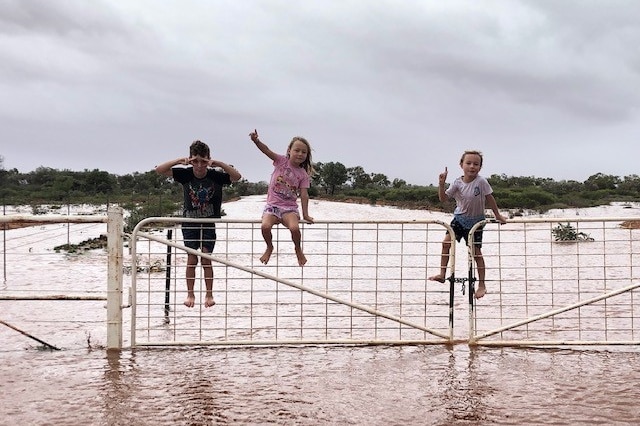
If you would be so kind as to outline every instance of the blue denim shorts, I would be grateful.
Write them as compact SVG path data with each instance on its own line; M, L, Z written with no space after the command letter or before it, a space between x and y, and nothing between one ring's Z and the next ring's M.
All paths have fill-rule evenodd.
M471 228L464 227L455 217L450 224L455 233L456 241L461 241L459 240L464 239L466 244L468 244L468 235ZM481 226L474 234L474 247L482 248L483 229Z
M214 223L201 224L197 223L182 223L182 232L185 246L196 250L201 249L209 253L212 253L215 246L216 238L216 231Z

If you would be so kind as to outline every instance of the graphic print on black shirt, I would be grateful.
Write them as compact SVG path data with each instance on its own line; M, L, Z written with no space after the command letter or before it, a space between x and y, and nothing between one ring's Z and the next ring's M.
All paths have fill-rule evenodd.
M198 179L184 185L185 192L185 196L188 197L190 206L186 210L186 214L189 217L215 217L215 200L217 193L221 199L221 187L215 183L211 185L211 181L207 186L207 179Z

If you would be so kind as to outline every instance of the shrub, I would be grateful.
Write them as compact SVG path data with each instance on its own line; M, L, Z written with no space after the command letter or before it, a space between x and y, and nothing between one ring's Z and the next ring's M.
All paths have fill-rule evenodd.
M578 232L568 221L566 225L560 223L557 227L553 228L551 232L555 239L555 241L594 241L594 239L587 234L583 232Z

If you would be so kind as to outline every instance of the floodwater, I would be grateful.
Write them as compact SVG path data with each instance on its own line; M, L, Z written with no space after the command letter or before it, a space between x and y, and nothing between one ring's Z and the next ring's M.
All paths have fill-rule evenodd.
M104 301L0 301L0 319L62 350L53 350L0 323L0 425L207 425L211 424L362 425L464 425L509 424L562 425L587 424L620 425L639 424L640 376L640 350L636 347L558 349L496 348L473 348L466 345L442 346L325 346L237 348L201 347L105 350L106 332ZM104 233L104 225L73 225L74 233L69 237L66 225L51 225L8 231L3 236L6 249L6 278L0 288L0 294L104 294L106 267L103 254L91 253L75 256L52 252L51 247L73 239L73 243ZM311 206L312 217L334 219L340 214L350 218L448 218L437 214L368 206L344 205L314 201ZM259 216L260 201L244 200L224 205L228 215ZM591 216L629 216L633 212L608 206L579 212ZM83 270L81 277L70 271Z

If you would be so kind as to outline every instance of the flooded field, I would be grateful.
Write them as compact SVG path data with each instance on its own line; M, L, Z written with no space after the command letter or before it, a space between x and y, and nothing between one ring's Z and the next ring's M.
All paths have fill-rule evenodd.
M624 425L640 423L640 415L637 409L640 353L637 346L562 349L473 348L466 345L442 346L307 346L240 348L186 347L106 351L105 301L82 301L0 300L0 319L61 349L51 351L32 339L0 323L0 391L3 397L0 407L0 424L67 425L162 425L254 424L453 425L513 424L559 425L588 424ZM103 224L72 225L44 225L4 232L6 278L0 287L0 295L79 294L105 295L106 269L103 252L95 251L76 256L52 250L56 245L97 237L106 230ZM317 219L356 218L448 219L447 215L418 211L313 201L309 212ZM249 199L225 204L227 214L249 219L259 216L262 199ZM579 211L582 216L636 216L639 208L606 207Z

